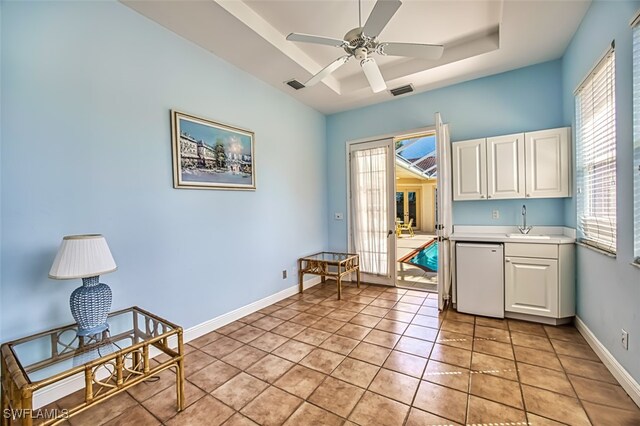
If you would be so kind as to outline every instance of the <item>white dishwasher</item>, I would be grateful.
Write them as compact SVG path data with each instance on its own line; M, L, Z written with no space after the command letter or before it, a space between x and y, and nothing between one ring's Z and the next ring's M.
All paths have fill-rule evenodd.
M456 243L456 250L457 311L466 313L491 317L504 318L504 261L502 244L476 243Z

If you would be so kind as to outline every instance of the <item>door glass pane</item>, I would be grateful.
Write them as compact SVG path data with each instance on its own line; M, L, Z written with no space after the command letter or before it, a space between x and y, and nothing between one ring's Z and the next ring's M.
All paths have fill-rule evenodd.
M408 208L408 220L411 221L412 219L412 224L415 229L417 222L416 210L417 212L417 193L413 191L407 192Z
M404 211L405 213L404 204L404 192L396 192L396 216L397 220L404 221Z

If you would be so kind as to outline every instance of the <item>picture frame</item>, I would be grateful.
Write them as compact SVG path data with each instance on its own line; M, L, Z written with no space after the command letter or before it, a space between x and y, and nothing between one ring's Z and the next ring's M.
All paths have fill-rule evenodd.
M180 189L256 190L255 152L255 137L254 132L171 109L171 122L174 188Z

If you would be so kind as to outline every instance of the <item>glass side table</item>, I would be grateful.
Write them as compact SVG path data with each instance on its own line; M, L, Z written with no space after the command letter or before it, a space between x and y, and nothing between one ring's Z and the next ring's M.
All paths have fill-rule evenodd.
M177 410L181 411L184 407L184 364L183 331L181 327L137 307L132 307L112 313L108 316L109 329L101 334L82 338L76 336L77 324L68 325L3 344L0 348L1 356L2 426L18 423L24 426L31 426L37 412L32 405L34 392L75 376L84 381L84 402L63 412L56 412L38 424L45 425L55 425L80 412L168 369L175 368L176 378ZM150 362L150 351L152 347L166 355L158 364L152 366ZM177 343L177 349L170 348Z
M341 300L341 281L343 276L355 272L357 276L357 287L360 288L360 278L359 255L357 254L330 252L321 252L298 259L299 281L299 292L303 293L303 278L304 274L309 274L320 275L323 283L327 277L333 277L337 279L338 299Z

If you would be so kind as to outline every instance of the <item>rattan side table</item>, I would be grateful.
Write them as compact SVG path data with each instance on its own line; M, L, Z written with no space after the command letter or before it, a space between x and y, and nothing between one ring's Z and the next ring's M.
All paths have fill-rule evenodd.
M182 328L138 307L132 307L112 313L108 316L109 329L100 335L83 338L76 336L77 324L68 325L3 344L0 349L1 355L2 426L19 423L24 426L31 426L35 417L41 425L56 425L96 404L108 399L143 381L168 369L176 369L177 411L184 409L184 353ZM84 401L78 405L44 418L35 416L38 410L33 410L33 393L74 376L84 381ZM152 367L150 363L150 351L152 347L166 355L160 362ZM177 349L172 349L170 345L177 343Z
M343 276L355 272L357 276L357 287L360 288L360 278L359 255L357 254L330 252L321 252L298 259L299 281L299 293L303 293L303 278L304 274L309 274L320 275L323 283L327 277L333 277L337 279L338 300L341 300L341 282Z

